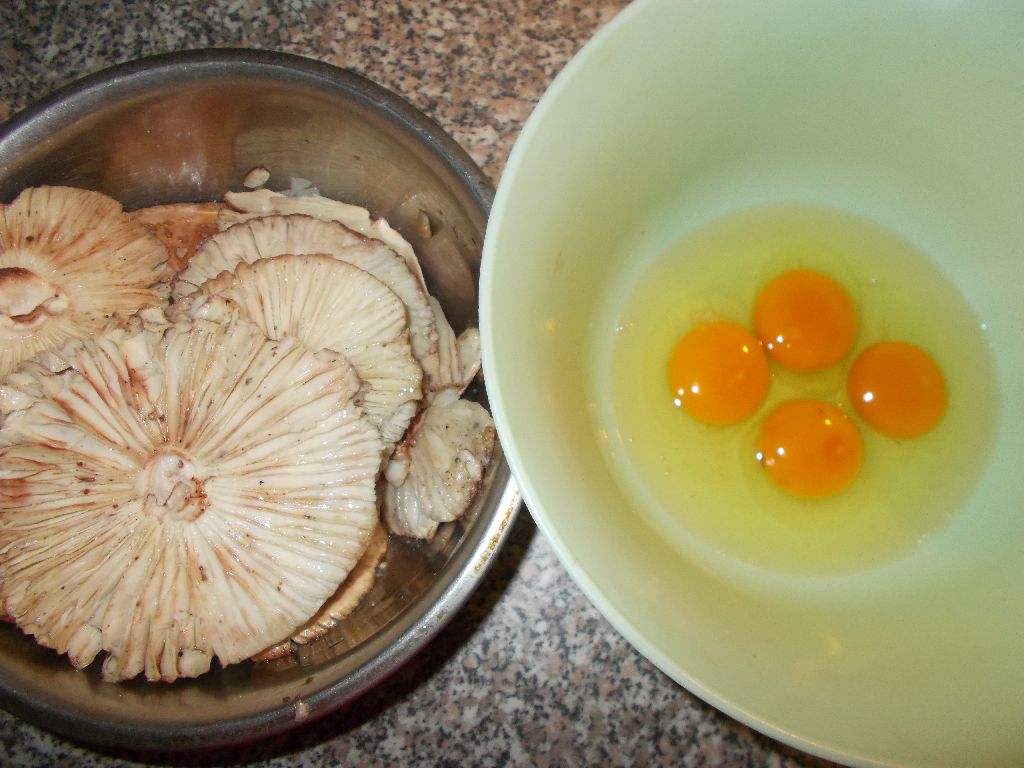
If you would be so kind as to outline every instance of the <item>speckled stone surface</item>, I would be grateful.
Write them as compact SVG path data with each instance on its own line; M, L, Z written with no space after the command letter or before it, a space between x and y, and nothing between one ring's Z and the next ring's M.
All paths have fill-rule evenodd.
M828 766L749 730L688 694L632 649L595 610L567 575L524 510L489 574L463 611L399 674L352 705L284 736L235 749L194 754L100 753L75 745L0 711L0 764L9 766L244 765L275 766L392 765L531 765ZM321 0L221 0L217 2L26 0L0 0L0 121L68 81L114 63L148 54L187 48L237 46L280 50L310 56L355 70L398 92L441 124L465 148L496 184L518 131L552 78L593 33L625 6L624 0L455 0L451 2L325 2Z

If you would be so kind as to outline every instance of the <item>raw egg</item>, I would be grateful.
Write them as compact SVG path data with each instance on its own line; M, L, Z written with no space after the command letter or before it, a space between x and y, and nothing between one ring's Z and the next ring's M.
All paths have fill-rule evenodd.
M882 341L865 348L853 362L848 375L848 391L854 409L864 421L882 433L896 437L916 437L933 429L941 420L946 410L948 394L944 376L937 362L921 348L908 342L898 341Z
M715 425L733 424L747 418L757 409L767 393L769 381L769 368L760 344L750 332L736 323L725 321L703 323L687 332L677 343L670 356L668 364L669 392L674 404L704 423Z
M857 475L862 461L862 444L858 428L841 409L827 402L815 400L794 400L779 404L762 422L757 442L755 458L774 483L794 496L810 499L819 499L835 495L847 488Z
M755 572L760 584L768 573L823 576L866 569L911 554L941 532L972 491L987 461L998 401L991 355L981 320L945 274L928 256L894 231L866 219L819 206L764 206L732 213L685 230L651 226L622 242L618 270L607 275L598 311L589 327L588 369L584 372L595 434L613 476L633 503L638 523L652 527L683 555L739 578ZM675 403L677 389L712 381L707 372L731 356L749 362L755 358L711 348L680 365L670 386L665 381L674 352L691 330L725 321L757 337L755 305L762 305L761 316L785 317L788 310L773 305L772 292L824 284L819 275L837 284L846 297L822 305L839 309L836 337L809 345L817 362L790 363L771 352L767 391L761 399L759 386L720 389L720 412L730 412L730 423L696 417ZM907 380L890 362L872 363L874 344L906 338L933 357L945 386L944 412L933 427L911 439L893 435L910 422L921 423L913 408L896 404L893 383ZM812 408L808 420L793 414L793 401L822 402L831 426ZM794 331L766 331L765 337L795 340ZM867 391L879 417L861 413ZM793 463L764 459L781 448ZM761 380L758 373L740 375L745 384ZM896 416L881 416L888 401ZM813 321L803 339L813 338ZM932 401L915 394L918 404Z
M753 321L756 332L770 356L786 367L798 371L820 371L837 363L849 353L857 336L857 312L853 301L841 284L830 276L811 269L793 269L773 278L759 293L754 304Z

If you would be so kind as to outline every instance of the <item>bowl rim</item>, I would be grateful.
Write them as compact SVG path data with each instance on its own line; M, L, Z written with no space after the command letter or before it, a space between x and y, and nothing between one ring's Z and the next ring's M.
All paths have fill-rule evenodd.
M459 611L482 580L509 533L521 505L520 495L499 443L491 460L490 479L477 502L482 510L491 509L491 514L479 514L469 525L466 537L432 585L387 625L339 658L351 660L349 671L301 699L310 717L298 716L294 700L254 713L206 723L145 723L89 717L29 698L0 678L0 707L20 718L73 741L99 747L148 751L170 749L178 751L222 747L268 738L317 719L357 699L394 672L426 646ZM187 66L189 80L248 79L304 86L318 93L341 95L400 127L400 132L450 172L470 204L478 208L485 223L494 197L494 186L466 151L435 121L398 94L353 71L296 54L240 48L205 48L158 54L116 64L74 80L0 122L0 165L37 142L33 128L42 121L61 129L85 117L99 103L145 93L148 88L181 79L181 67Z
M191 49L151 55L118 63L74 79L16 112L0 124L0 157L17 154L23 147L32 143L31 126L46 115L58 127L63 127L86 115L93 106L113 94L143 93L146 87L163 81L169 73L183 66L190 67L189 79L198 81L226 75L230 72L236 76L260 76L281 81L342 92L370 110L394 120L438 159L450 167L487 215L493 202L495 191L489 179L463 148L434 120L397 93L352 70L300 55L268 50L225 47Z

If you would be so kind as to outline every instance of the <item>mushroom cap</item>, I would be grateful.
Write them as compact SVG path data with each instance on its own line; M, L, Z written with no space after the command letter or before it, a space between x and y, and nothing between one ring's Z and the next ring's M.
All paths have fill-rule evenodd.
M324 604L317 613L288 639L265 650L253 657L253 661L261 662L275 660L295 652L296 648L325 635L353 612L376 582L378 567L384 559L388 548L388 533L383 525L378 525L374 531L363 555L350 572L340 587Z
M383 445L351 400L359 384L333 354L312 354L290 338L271 342L252 324L240 322L161 325L152 321L123 324L89 340L72 342L61 354L67 366L58 370L30 361L13 380L26 383L28 406L8 413L0 430L0 598L20 628L83 668L104 650L103 678L117 682L143 673L152 681L201 675L216 656L223 665L241 661L288 636L315 613L359 560L378 521L375 487Z
M169 264L177 272L186 267L197 246L208 237L218 231L218 215L224 206L219 203L175 203L152 206L127 213L130 219L142 225L160 239L167 251Z
M476 402L459 398L459 389L451 388L438 393L421 415L404 441L397 447L386 468L382 504L382 515L389 529L399 535L428 539L433 537L439 524L460 518L470 507L482 483L484 472L492 457L497 434L489 413Z
M349 246L361 246L367 243L366 238L341 225L325 227L323 222L308 216L269 216L240 223L211 235L199 245L188 265L177 277L172 287L172 296L177 299L195 291L201 284L225 271L231 272L241 263L252 263L259 259L286 254L323 253L333 255Z
M382 218L373 219L368 210L362 207L325 197L314 192L299 194L286 194L265 189L258 189L245 192L226 192L225 201L230 208L225 208L220 215L221 229L241 221L269 214L304 214L326 221L335 221L365 236L382 242L402 257L425 290L426 286L420 263L411 244Z
M471 326L462 332L456 340L456 347L460 376L456 384L459 389L464 391L481 370L481 347L479 329Z
M431 389L427 396L432 397L434 393L454 386L461 382L461 374L457 338L446 317L440 304L435 297L429 296L429 302L435 317L435 321L438 331L438 365L437 374L431 383Z
M118 201L97 192L58 186L29 187L9 204L0 207L0 379L40 351L59 349L67 340L92 335L107 325L111 316L124 317L140 308L165 303L172 271L166 262L168 254L159 240L142 226L128 219Z
M442 307L435 297L429 296L429 302L435 315L438 332L438 364L437 373L430 383L430 388L427 393L428 401L441 391L454 388L461 392L466 388L479 371L481 366L479 332L475 327L466 328L457 338L447 319Z
M312 352L328 349L346 356L364 385L355 399L370 421L378 428L389 451L406 431L421 399L422 370L412 355L405 306L395 293L365 270L326 255L282 255L239 264L233 273L223 272L174 305L172 315L184 311L212 295L229 299L238 307L242 317L256 324L271 339L293 336Z
M406 307L413 353L423 369L428 384L437 378L439 362L437 322L426 291L403 259L381 242L365 238L337 222L298 215L268 215L240 222L208 238L195 252L188 267L179 275L171 290L177 299L196 290L205 280L215 277L223 271L233 271L240 262L252 263L260 259L287 254L325 254L354 265L376 277L399 296Z

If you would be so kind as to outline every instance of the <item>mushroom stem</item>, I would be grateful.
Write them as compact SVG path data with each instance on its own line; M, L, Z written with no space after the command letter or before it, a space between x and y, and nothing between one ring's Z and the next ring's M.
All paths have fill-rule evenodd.
M184 521L195 520L204 512L207 504L202 481L193 463L176 451L158 451L148 462L136 481L136 492L143 501L144 508L154 514L162 515L169 519Z

